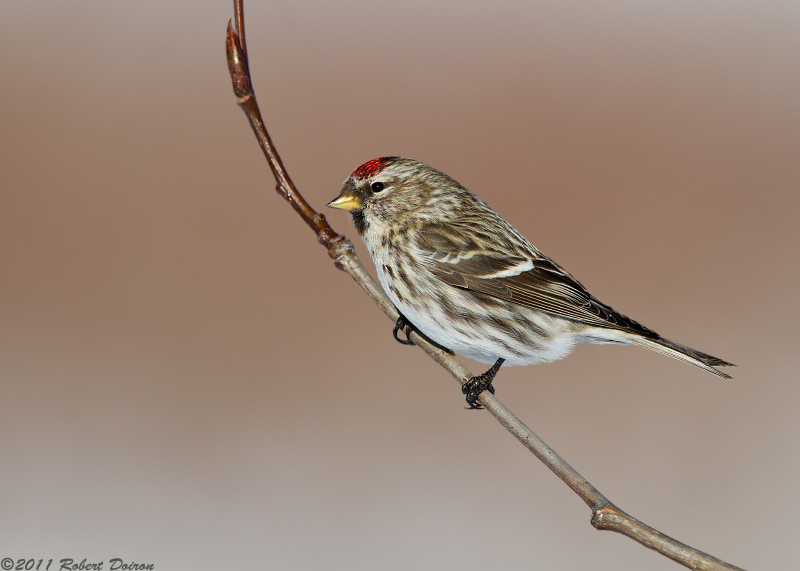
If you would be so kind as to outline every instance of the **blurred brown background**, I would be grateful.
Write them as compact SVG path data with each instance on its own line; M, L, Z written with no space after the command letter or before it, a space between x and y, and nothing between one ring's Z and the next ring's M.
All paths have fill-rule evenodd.
M273 191L274 183L242 113L234 103L224 57L224 31L232 10L229 1L51 2L27 0L0 7L0 556L151 562L159 569L677 569L676 565L622 537L592 530L588 508L485 413L466 412L457 384L418 350L396 344L389 323L346 275L335 269L306 226ZM267 124L296 183L318 209L335 196L350 170L369 159L393 153L422 160L452 175L484 199L606 302L666 336L738 364L729 383L679 362L637 348L584 346L558 364L503 369L497 383L500 399L619 506L666 533L744 568L797 569L800 468L800 360L797 349L800 138L800 3L785 2L406 2L294 2L246 4L251 69ZM357 238L344 212L327 214L336 229Z

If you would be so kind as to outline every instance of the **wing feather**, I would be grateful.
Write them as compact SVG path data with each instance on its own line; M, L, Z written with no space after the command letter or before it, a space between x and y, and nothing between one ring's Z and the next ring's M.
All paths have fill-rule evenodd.
M446 283L467 290L477 292L557 316L599 327L631 331L646 337L659 337L655 333L633 320L617 312L594 297L574 278L554 262L545 256L512 230L515 242L483 242L479 244L469 236L476 235L439 225L429 225L421 229L417 244L428 256L429 267L434 275ZM495 233L481 233L484 240Z

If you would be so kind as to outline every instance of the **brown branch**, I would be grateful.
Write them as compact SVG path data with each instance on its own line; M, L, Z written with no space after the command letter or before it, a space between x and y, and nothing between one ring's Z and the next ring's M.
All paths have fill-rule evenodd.
M245 47L243 43L244 35L243 9L241 1L235 1L236 21L242 31L238 32L229 20L226 43L228 64L234 92L237 97L237 102L244 111L271 168L277 184L276 189L292 206L297 212L316 233L321 244L330 250L334 244L343 239L328 224L324 216L318 213L309 205L298 191L285 168L264 125L250 80Z
M292 206L317 235L319 241L327 250L337 267L347 272L394 323L400 315L380 286L373 280L356 255L351 242L333 230L322 215L318 213L306 202L293 183L278 154L264 125L250 79L244 33L244 21L242 0L234 0L235 19L229 22L226 43L229 68L237 101L245 113L269 164L277 183L276 189ZM618 508L567 463L490 393L485 390L477 399L498 421L575 492L592 510L591 524L598 530L610 530L623 534L673 560L694 570L743 570L669 537L634 518ZM410 338L463 385L472 375L453 354L438 347L413 331Z

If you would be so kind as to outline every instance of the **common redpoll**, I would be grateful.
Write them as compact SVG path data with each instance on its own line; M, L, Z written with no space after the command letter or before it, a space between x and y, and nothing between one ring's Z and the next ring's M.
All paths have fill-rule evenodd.
M340 195L327 206L350 211L355 227L365 243L374 262L381 285L402 316L394 331L408 323L434 342L454 352L493 365L489 371L468 381L463 388L471 408L478 408L477 397L485 389L494 392L491 382L502 363L525 364L554 361L565 356L576 343L615 343L639 345L692 364L725 378L731 378L713 367L733 364L668 340L601 302L560 266L540 252L483 201L452 178L419 161L395 156L372 160L355 169L345 182Z

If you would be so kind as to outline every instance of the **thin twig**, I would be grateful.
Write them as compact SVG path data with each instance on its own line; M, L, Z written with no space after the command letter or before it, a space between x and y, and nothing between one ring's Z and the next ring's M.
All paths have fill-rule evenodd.
M305 200L294 185L279 156L264 125L250 79L244 33L244 21L242 0L234 0L235 20L229 21L226 42L229 68L237 101L245 113L274 175L277 184L276 189L292 206L317 235L319 241L328 251L336 266L348 273L394 323L400 314L380 287L365 269L356 255L351 242L333 230L322 215L316 212ZM743 570L669 537L634 518L614 505L535 434L488 391L483 391L477 399L498 421L575 492L592 510L591 524L598 530L610 530L623 534L687 567L697 570ZM413 331L410 339L462 384L471 378L471 374L455 356Z
M234 28L238 34L239 44L245 64L248 62L248 58L245 33L243 1L234 1L234 22L235 20ZM249 69L247 73L249 74Z

